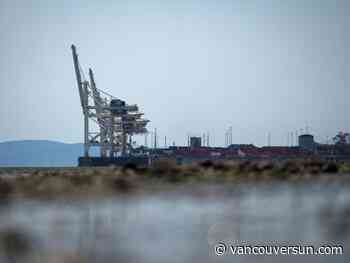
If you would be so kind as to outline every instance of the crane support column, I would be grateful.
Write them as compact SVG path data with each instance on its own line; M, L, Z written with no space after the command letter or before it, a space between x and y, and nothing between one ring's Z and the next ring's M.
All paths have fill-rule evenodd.
M90 145L89 138L89 112L87 108L84 112L84 155L85 157L89 157L89 149ZM83 99L84 105L88 106L88 83L86 82L83 83L84 89L84 97Z

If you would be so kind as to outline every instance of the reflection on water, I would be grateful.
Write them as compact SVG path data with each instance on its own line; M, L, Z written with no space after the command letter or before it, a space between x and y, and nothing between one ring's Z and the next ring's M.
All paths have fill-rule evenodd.
M177 191L136 195L123 195L112 199L63 202L55 201L48 202L27 200L14 203L0 209L0 225L2 248L0 255L0 263L10 259L12 251L4 247L4 235L10 231L31 239L34 262L48 262L52 259L58 260L53 262L249 262L256 261L277 262L282 261L323 262L345 262L346 256L283 256L278 257L272 256L261 257L251 256L230 256L216 257L213 252L213 245L219 241L244 242L250 244L328 244L339 244L344 246L345 254L350 243L349 233L350 197L349 186L340 184L314 185L290 184L281 184L250 186L212 186L198 189L193 188ZM15 244L26 241L16 239Z

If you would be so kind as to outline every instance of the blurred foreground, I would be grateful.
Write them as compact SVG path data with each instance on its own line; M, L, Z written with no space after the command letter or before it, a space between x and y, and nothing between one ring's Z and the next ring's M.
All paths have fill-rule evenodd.
M263 162L246 162L220 163L204 162L198 165L180 166L163 161L148 169L139 169L131 165L122 169L112 168L93 169L71 168L54 169L18 168L1 169L0 183L0 262L170 262L250 262L255 261L278 262L282 261L293 262L348 262L347 249L350 243L350 168L344 164L323 163L315 161L275 163ZM214 245L220 241L230 241L238 244L313 245L343 245L345 255L325 256L234 256L230 255L219 257L214 255Z

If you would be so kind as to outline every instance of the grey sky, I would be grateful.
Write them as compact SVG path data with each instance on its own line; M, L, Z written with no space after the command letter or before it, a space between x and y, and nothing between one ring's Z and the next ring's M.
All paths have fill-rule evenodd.
M198 134L209 131L212 143L219 145L224 143L224 133L228 126L233 125L233 143L267 144L267 133L271 132L272 144L286 144L287 132L298 130L308 125L319 141L324 141L327 135L331 136L340 130L350 130L349 99L349 34L346 27L350 24L350 2L346 0L314 1L295 0L227 1L182 0L172 1L93 1L83 0L37 1L1 0L0 5L1 58L0 63L0 141L16 139L52 139L67 142L82 141L83 122L71 57L70 44L75 43L78 48L79 57L86 73L89 66L94 68L97 86L131 103L137 103L151 121L149 128L157 127L161 137L165 136L179 144L186 144L186 133Z

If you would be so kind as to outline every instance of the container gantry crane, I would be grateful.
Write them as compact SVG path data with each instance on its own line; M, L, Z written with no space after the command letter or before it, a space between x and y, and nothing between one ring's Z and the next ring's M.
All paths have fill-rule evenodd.
M86 79L78 58L76 47L73 44L71 47L75 72L82 110L84 118L84 159L89 158L89 151L92 146L96 146L100 148L100 157L105 158L126 157L132 155L132 135L147 133L146 125L150 121L143 118L144 113L140 112L137 105L129 105L123 100L117 98L102 90L97 88L95 83L94 74L91 68L89 70L89 80ZM96 123L98 128L97 131L91 124L92 122Z

